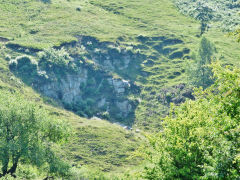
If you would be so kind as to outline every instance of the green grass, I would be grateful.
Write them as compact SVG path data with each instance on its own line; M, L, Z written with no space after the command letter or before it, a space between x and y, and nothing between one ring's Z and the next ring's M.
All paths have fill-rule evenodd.
M75 166L87 166L91 168L95 168L95 170L97 166L101 171L108 172L116 171L117 172L124 170L123 167L127 167L135 165L141 161L135 160L127 160L138 147L142 141L142 139L140 135L130 131L125 130L121 127L117 125L111 124L107 121L90 119L92 120L74 122L74 126L77 130L77 137L71 142L70 149L68 146L68 156L70 160L74 160Z
M50 106L45 106L49 111L51 115L57 116L58 118L68 120L73 127L74 135L67 144L63 145L61 152L62 152L63 157L67 159L72 165L78 168L84 168L91 169L95 171L99 170L108 173L112 173L119 174L123 173L128 169L135 166L140 164L141 160L136 158L130 159L133 153L140 145L144 140L143 136L139 133L135 133L134 131L124 130L121 126L114 124L108 122L108 121L96 119L88 119L82 118L70 112L65 111L61 109Z
M155 0L147 2L138 0L139 1L123 1L109 0L103 1L93 0L89 1L81 0L72 0L68 1L64 0L55 0L50 3L45 4L40 1L26 0L20 0L18 1L11 0L0 3L1 14L0 21L0 36L8 38L14 43L36 48L44 48L55 45L59 45L64 42L69 42L74 40L76 35L82 34L96 37L104 41L113 41L120 37L124 37L128 38L135 37L141 34L147 36L154 36L172 34L181 34L181 29L185 28L187 34L193 34L197 24L191 23L195 21L183 16L179 16L176 8L173 7L173 4L166 0L160 1ZM186 21L190 22L187 28L184 26ZM81 11L76 11L76 7L81 7ZM166 22L168 23L168 27L166 28ZM112 8L114 10L110 10L108 7ZM115 13L119 11L119 15Z
M9 71L8 66L8 62L5 60L3 54L0 59L0 89L3 89L11 91L20 91L30 101L34 101L45 108L49 113L52 116L68 121L73 128L74 134L68 143L64 144L63 145L61 152L64 158L70 162L74 166L81 169L84 167L92 171L103 171L107 173L122 174L128 168L134 167L140 163L141 159L128 159L137 148L143 141L143 139L141 135L132 131L128 131L119 126L104 120L88 119L80 117L63 109L59 104L48 98L41 96L30 87L26 85ZM7 50L7 52L14 56L19 55Z
M77 35L83 35L95 37L101 41L109 41L113 42L121 40L120 47L135 46L142 44L137 39L138 36L175 38L183 40L183 44L178 44L165 46L165 48L175 48L174 52L164 55L159 54L153 47L162 41L158 40L151 40L152 45L147 45L148 49L140 49L142 54L149 56L157 53L157 59L148 58L140 64L142 68L140 72L130 72L130 77L135 80L142 88L141 94L134 95L141 100L140 104L136 110L136 114L135 125L146 128L146 130L152 132L161 126L161 115L167 112L168 107L160 104L154 94L164 87L186 82L186 78L183 72L185 63L187 59L180 58L174 59L169 58L172 53L182 51L185 47L191 50L189 55L193 52L197 50L200 40L197 36L200 32L200 23L195 20L180 13L170 0L65 0L52 0L52 4L44 3L39 0L2 0L0 3L0 37L9 38L9 42L2 42L0 38L0 88L13 89L21 90L26 96L38 101L42 104L42 97L24 84L9 71L8 66L8 62L4 60L5 56L9 54L14 58L22 53L6 48L7 43L17 44L25 47L41 49L60 45L63 43L75 41ZM53 107L49 105L45 105L49 110L49 112L69 121L73 126L77 134L70 143L65 146L63 154L76 166L87 166L87 168L96 168L106 172L123 173L127 167L133 167L140 162L133 160L127 160L128 155L143 141L139 135L126 131L121 128L106 121L90 120L79 117L58 107ZM205 35L210 41L214 43L218 51L217 56L225 63L231 63L235 65L239 63L240 56L239 51L239 45L234 39L213 26ZM150 59L153 63L147 64ZM79 6L81 11L76 10Z

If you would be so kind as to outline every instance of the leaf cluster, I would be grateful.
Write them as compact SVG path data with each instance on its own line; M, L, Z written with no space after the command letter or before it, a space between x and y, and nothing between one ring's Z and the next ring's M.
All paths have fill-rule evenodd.
M216 80L215 84L206 90L196 89L196 101L189 100L179 106L172 105L171 111L169 116L165 118L163 125L163 131L155 135L149 137L149 148L143 152L149 161L149 165L144 170L143 177L147 179L238 179L240 175L240 127L239 123L240 119L240 90L239 86L240 82L240 70L234 68L232 71L230 67L221 67L219 63L212 65Z
M24 99L24 97L17 93L13 94L9 92L1 91L0 94L0 165L2 172L0 176L4 176L8 174L14 175L19 164L21 163L26 164L30 164L39 168L44 167L47 172L54 174L63 175L67 173L68 165L60 160L54 152L52 147L54 147L56 143L60 143L66 141L70 135L70 131L67 124L47 115L44 109L35 104ZM61 172L64 167L65 172Z

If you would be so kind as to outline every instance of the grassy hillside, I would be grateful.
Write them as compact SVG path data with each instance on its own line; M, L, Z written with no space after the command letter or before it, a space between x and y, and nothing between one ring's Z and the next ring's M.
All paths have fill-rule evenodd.
M90 119L83 118L63 109L58 103L51 99L41 95L36 92L30 87L24 84L22 80L14 76L9 70L8 63L2 55L0 66L0 89L13 92L15 91L19 91L30 101L34 101L46 109L50 115L66 121L73 127L73 136L66 144L65 143L60 151L62 157L74 167L77 169L75 174L78 174L84 177L90 176L90 175L95 173L97 175L99 171L116 175L124 172L128 169L137 165L142 161L139 159L128 159L132 154L140 145L144 141L142 136L134 131L126 130L118 124L112 124L105 120L95 119L94 118ZM29 170L33 175L29 179L36 178L35 169ZM22 54L6 50L7 52L14 56ZM79 172L78 168L82 170ZM28 177L23 176L24 179ZM43 176L41 177L44 178L44 172Z
M61 46L77 41L77 36L82 35L92 37L102 42L113 42L121 48L129 48L145 57L139 64L140 69L127 72L113 72L118 75L133 81L141 88L141 92L130 96L139 100L139 104L135 111L134 128L144 129L149 132L158 131L161 126L160 119L167 112L169 104L160 102L162 90L186 82L185 71L185 63L190 60L191 54L196 51L199 45L200 22L179 12L174 3L169 0L98 0L51 0L47 1L41 0L2 0L0 6L0 88L5 89L21 90L26 96L42 104L48 108L50 113L70 122L76 132L72 141L63 148L63 154L74 166L98 169L104 172L122 173L129 167L133 167L141 163L126 158L145 140L138 134L103 120L82 118L70 112L64 110L58 103L39 94L27 86L10 72L7 59L9 55L13 58L23 54L27 54L37 59L36 52L51 47ZM215 44L217 51L216 55L222 62L238 65L239 61L239 44L216 26L212 26L204 35Z
M16 1L11 0L9 1L3 1L0 6L1 8L1 23L0 36L8 38L14 43L20 44L26 46L41 48L57 45L74 40L74 36L81 34L93 36L103 40L115 40L120 37L135 37L141 34L147 36L155 36L167 34L182 34L181 31L185 26L186 21L191 22L186 33L191 35L195 31L190 31L191 27L195 30L196 24L190 25L193 21L183 16L178 16L177 11L171 2L167 1L151 1L147 2L143 1L118 1L110 0L104 1L90 0L92 1L78 0L53 0L48 3L45 3L41 1L25 0ZM166 21L168 21L168 27L166 28ZM76 10L80 7L80 11Z
M102 171L106 174L113 174L116 176L123 173L128 169L137 165L141 162L141 159L135 158L131 159L132 154L140 145L144 140L141 134L128 130L123 129L120 125L110 123L106 121L95 118L90 119L82 118L70 112L64 110L60 107L54 107L46 102L46 98L50 103L52 100L38 95L30 88L25 86L18 80L11 78L11 81L15 83L11 86L10 82L5 83L0 80L0 86L1 90L18 91L25 95L26 99L37 103L41 106L46 109L50 116L58 119L67 121L69 126L72 126L72 130L73 135L66 144L62 144L62 147L59 151L63 159L69 163L72 167L76 168L76 172L72 175L78 174L79 169L81 169L80 174L83 178L91 175ZM33 174L37 171L33 169L28 171ZM42 178L44 179L45 173L41 173ZM31 178L37 178L35 173ZM21 173L24 179L27 178ZM24 166L20 166L20 171ZM45 103L41 100L44 99ZM5 91L1 91L2 94Z

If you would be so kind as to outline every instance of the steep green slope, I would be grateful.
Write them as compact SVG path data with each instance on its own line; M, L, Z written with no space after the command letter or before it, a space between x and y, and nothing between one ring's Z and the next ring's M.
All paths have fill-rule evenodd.
M105 77L106 73L112 78L127 80L141 89L127 94L123 97L139 103L130 119L123 117L122 121L136 128L144 129L151 132L158 131L161 126L161 116L167 113L170 102L180 103L184 94L189 90L182 83L186 83L185 70L185 63L190 60L192 52L197 50L200 38L198 39L200 23L192 18L185 16L179 12L172 1L166 0L133 0L129 1L119 0L50 0L46 2L39 0L5 0L0 2L0 82L1 88L21 89L26 95L36 97L41 102L49 102L56 107L48 106L50 113L57 114L59 118L67 119L72 123L77 135L71 143L65 147L63 154L67 154L69 160L76 166L85 166L111 172L124 171L125 166L132 166L131 160L126 160L130 152L134 151L143 140L131 131L127 131L120 127L105 121L81 118L62 109L60 100L54 100L38 95L39 89L32 90L31 78L27 78L28 86L22 84L21 76L16 77L10 72L7 61L22 55L29 55L39 62L38 52L50 47L64 47L69 54L76 62L80 61L88 65L92 64L91 70L94 80ZM212 26L204 35L215 44L217 51L217 57L225 63L238 64L239 56L238 50L239 46L235 41L216 26ZM130 55L128 67L124 68L122 64L116 63L125 59ZM102 63L109 58L113 62L114 68ZM104 73L92 70L96 67L101 69ZM96 82L92 88L100 87ZM96 107L97 101L93 102L92 107ZM115 99L115 94L111 94L111 99ZM110 94L105 91L105 95ZM83 67L80 63L79 68ZM177 95L181 98L176 99Z
M0 79L0 89L13 92L20 91L29 101L33 101L37 103L47 110L50 116L65 120L72 126L73 132L73 136L68 143L62 145L61 153L63 158L75 168L73 171L73 175L77 177L79 176L86 177L96 172L96 176L99 170L108 173L117 175L123 173L128 168L138 165L142 161L139 159L128 159L144 140L142 136L134 131L126 130L118 124L112 124L107 121L96 118L89 119L83 118L65 110L55 101L49 98L38 94L30 87L25 85L22 80L14 76L8 69L8 62L1 56ZM30 175L31 173L30 179L34 178L38 178L34 168L29 170ZM21 170L26 167L21 165L18 174L23 176L23 180L28 177L22 174ZM44 179L45 173L40 174Z
M53 0L48 3L43 3L42 1L24 0L17 1L12 0L8 1L4 1L0 4L1 14L1 23L0 36L8 38L14 43L32 47L42 48L60 44L64 42L69 42L73 40L75 35L90 35L102 40L115 40L120 37L126 37L128 38L135 37L141 34L147 36L155 36L169 34L181 34L183 28L184 30L186 21L192 23L193 21L183 16L178 16L177 10L174 8L172 3L166 0L160 1L116 1L112 0L102 1L93 0L89 1L71 0L72 1L60 0ZM186 31L187 34L193 34L192 27L196 32L196 24L190 24ZM166 29L166 20L168 22L168 26ZM78 8L82 9L79 11L76 9Z
M80 168L82 173L78 174L84 177L92 174L88 174L89 171L94 174L94 173L100 171L107 173L118 175L126 171L126 169L133 167L139 164L142 160L136 158L128 159L132 154L140 145L143 141L143 137L141 135L128 130L123 129L120 125L110 123L106 121L95 118L91 119L80 118L80 117L72 113L66 111L61 108L57 108L42 102L42 97L37 94L27 87L22 85L22 83L16 80L15 84L19 83L17 87L15 86L11 86L0 81L0 88L5 90L16 91L20 91L29 101L33 101L37 103L47 110L51 118L52 116L60 120L66 120L72 128L73 132L73 135L66 144L62 144L62 148L59 151L63 159L67 161L70 165L76 169L73 173L73 176L77 176ZM40 174L43 179L45 175L44 171ZM27 178L21 173L17 172L18 174L23 176L23 179ZM20 166L20 172L26 166ZM28 173L35 173L34 169ZM34 175L30 178L39 178ZM15 81L12 77L10 81Z

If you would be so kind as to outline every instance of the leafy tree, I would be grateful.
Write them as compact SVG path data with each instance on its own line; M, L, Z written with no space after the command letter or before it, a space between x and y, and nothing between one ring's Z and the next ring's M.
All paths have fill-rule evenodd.
M238 0L213 0L209 1L205 0L174 0L175 3L179 10L186 15L189 15L194 18L200 21L201 23L201 31L200 35L204 34L204 33L208 28L212 21L213 23L218 22L218 27L225 31L232 31L236 30L237 26L239 25L240 19L239 13L238 13L240 5Z
M68 172L69 166L65 163L61 161L53 151L54 144L65 141L69 136L68 126L59 120L48 117L45 111L37 105L26 100L19 94L12 94L1 90L0 95L0 163L1 171L0 178L10 173L13 177L17 169L20 162L34 165L38 167L44 167L46 171L52 174L64 175Z
M200 1L198 4L197 8L194 10L198 12L197 16L195 18L199 20L200 20L201 24L200 31L201 29L200 36L202 36L204 34L208 27L208 22L213 18L212 11L214 11L202 2Z
M196 91L196 101L188 100L180 106L173 105L169 116L165 118L163 125L163 131L154 136L149 136L149 147L143 150L145 157L149 160L149 164L145 169L142 176L147 179L223 179L240 179L240 101L240 69L223 68L218 64L214 64L213 69L216 80L215 84L203 92L201 88Z
M212 60L215 50L214 46L204 37L203 37L200 43L200 45L197 56L195 56L193 57L194 61L193 63L189 63L187 69L188 80L190 84L195 86L198 87L203 87L204 89L211 85L213 82L212 73L211 68L207 65L211 64Z

